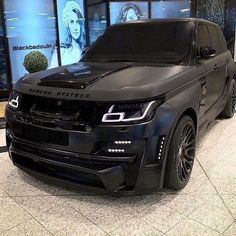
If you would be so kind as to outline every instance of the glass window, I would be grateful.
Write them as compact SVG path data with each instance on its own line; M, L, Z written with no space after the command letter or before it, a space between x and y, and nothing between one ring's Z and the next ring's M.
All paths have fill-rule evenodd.
M105 31L107 24L106 9L106 5L105 3L101 3L92 6L88 6L88 18L89 28L90 44L91 44Z
M166 18L185 17L190 17L190 1L188 0L166 0L164 1L153 1L152 3L151 16L152 14L151 18Z
M112 24L129 21L139 20L148 18L148 2L110 2L110 24Z
M220 54L221 53L221 49L220 42L219 40L216 26L210 25L208 25L209 34L211 43L211 47L216 50L216 54Z
M71 1L63 0L58 0L57 3L58 20L59 30L60 48L61 60L61 64L64 65L72 64L77 62L81 59L83 49L86 47L86 32L85 28L84 7L84 0L69 0Z
M225 19L224 32L229 50L235 55L235 62L236 60L236 52L234 54L234 50L236 51L235 43L235 35L236 29L235 31L236 23L236 1L234 0L228 0L226 1L225 2Z
M41 0L40 1L36 0L4 0L4 10L6 26L7 36L9 47L10 62L11 66L13 85L21 77L28 73L23 65L24 59L27 54L33 51L39 51L46 56L48 61L49 66L53 56L53 49L56 44L56 34L54 10L53 1Z
M220 27L217 27L217 31L219 40L220 41L222 53L223 52L227 51L227 44L223 33Z
M204 24L199 24L198 31L198 41L197 39L198 47L198 53L200 53L200 48L203 47L207 47L211 46L208 30L206 25Z
M6 54L4 42L3 30L2 23L1 18L2 20L2 15L1 17L2 12L0 12L0 90L10 89L9 88L8 80L7 76L6 63Z
M178 22L163 22L159 23L155 22L147 24L123 24L110 27L106 32L90 49L84 56L83 61L133 61L169 63L178 64L189 64L190 56L190 51L192 43L192 34L194 26L194 23L190 22L184 22L180 21Z
M197 18L205 19L220 25L222 27L224 27L224 10L225 4L224 6L225 0L197 0L196 2L197 6L197 10L196 14Z

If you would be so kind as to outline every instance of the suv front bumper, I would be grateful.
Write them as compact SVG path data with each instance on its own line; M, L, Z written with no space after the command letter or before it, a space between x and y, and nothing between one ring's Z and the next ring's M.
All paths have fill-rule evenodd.
M164 168L168 136L172 125L171 121L167 126L157 125L155 116L151 121L145 123L122 126L114 125L107 125L94 127L90 132L59 131L43 127L38 127L18 120L15 112L8 108L6 111L7 129L6 133L7 145L10 156L14 164L25 171L41 176L62 181L84 186L107 192L113 194L130 194L142 192L153 191L162 188L164 176ZM37 128L40 132L45 131L52 133L56 131L55 135L66 134L68 137L68 143L61 143L60 139L44 141L42 137L27 136L24 131ZM124 145L120 148L115 145L116 140L128 140L132 143L130 147ZM124 149L123 153L110 153L106 150L115 150Z

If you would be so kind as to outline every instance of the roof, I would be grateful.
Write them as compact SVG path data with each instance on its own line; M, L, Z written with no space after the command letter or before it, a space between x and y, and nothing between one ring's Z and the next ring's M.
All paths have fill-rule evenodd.
M163 22L200 22L204 23L211 24L218 26L218 25L210 21L204 20L205 19L193 18L165 18L161 19L147 19L136 21L132 21L115 24L118 25L135 24L153 24Z

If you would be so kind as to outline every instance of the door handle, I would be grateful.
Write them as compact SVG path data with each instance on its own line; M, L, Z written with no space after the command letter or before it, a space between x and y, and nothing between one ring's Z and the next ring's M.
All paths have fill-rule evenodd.
M217 70L219 67L216 63L214 66L214 70Z

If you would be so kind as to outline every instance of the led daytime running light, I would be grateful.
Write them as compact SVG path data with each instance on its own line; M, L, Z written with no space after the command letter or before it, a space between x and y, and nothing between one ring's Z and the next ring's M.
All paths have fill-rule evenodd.
M148 112L151 107L155 102L156 101L151 101L147 106L142 116L133 118L125 118L125 112L119 112L113 113L113 110L115 106L115 104L114 104L109 108L108 113L104 114L102 120L102 122L106 123L117 122L125 122L136 121L143 120L145 118L148 113ZM117 118L112 119L110 118L115 117Z

